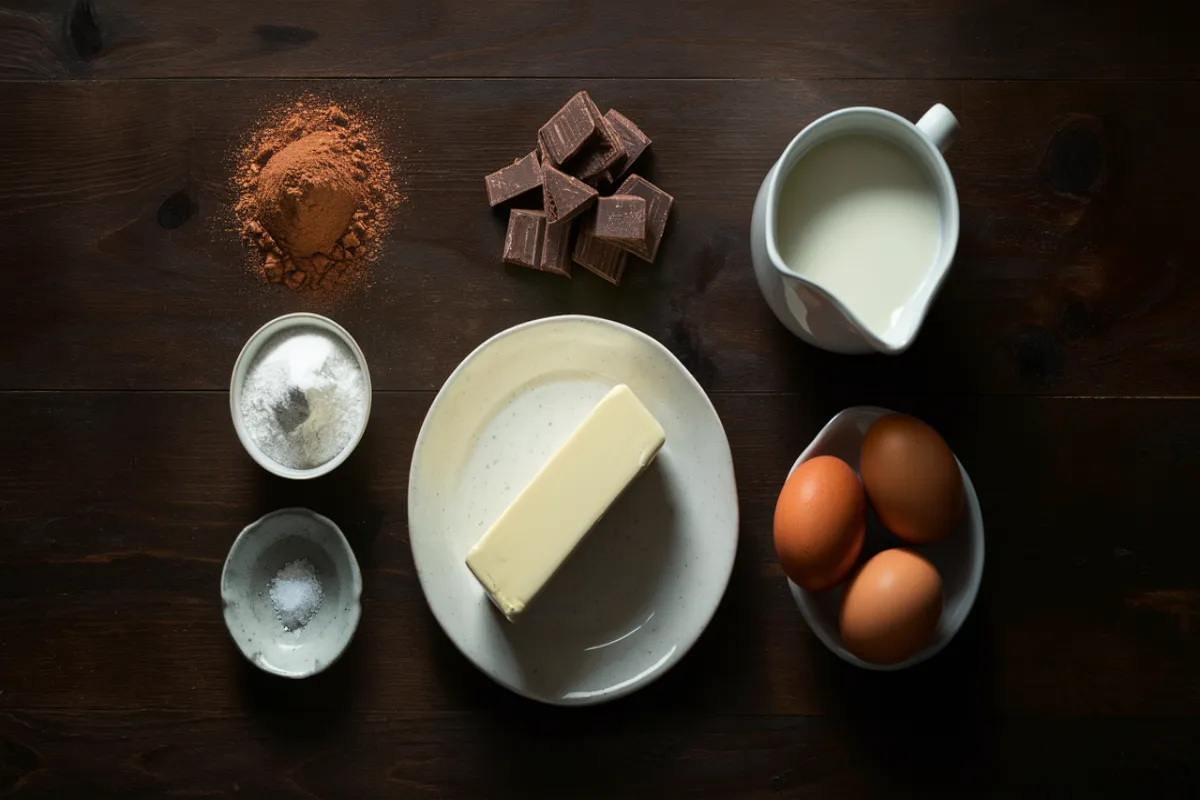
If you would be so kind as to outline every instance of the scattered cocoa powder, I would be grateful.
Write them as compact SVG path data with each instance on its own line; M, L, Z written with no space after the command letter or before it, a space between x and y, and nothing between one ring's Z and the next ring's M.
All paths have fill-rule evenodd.
M338 106L305 97L265 119L240 152L233 182L239 193L236 214L240 230L254 248L253 270L270 283L282 283L293 289L330 291L365 284L367 266L378 258L381 239L398 199L390 169L369 126Z

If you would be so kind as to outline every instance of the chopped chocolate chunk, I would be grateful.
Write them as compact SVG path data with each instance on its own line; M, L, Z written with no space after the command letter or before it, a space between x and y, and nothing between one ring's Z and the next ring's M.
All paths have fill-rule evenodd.
M542 183L542 173L536 150L516 161L511 165L489 175L485 179L489 205L493 207L539 187Z
M589 208L598 194L595 189L551 166L546 166L543 171L543 191L544 209L549 223L553 225L560 224L571 219Z
M643 198L646 202L646 238L643 247L621 245L635 256L649 262L653 262L657 254L674 198L643 178L635 174L628 177L616 191L616 195L630 195Z
M511 209L503 256L504 262L536 269L540 268L540 257L546 223L545 212L522 209Z
M625 155L622 143L615 128L602 116L600 122L599 136L585 146L572 164L572 173L584 180L601 177L607 170L618 162ZM599 114L593 103L592 108L598 116Z
M622 114L614 109L610 109L603 117L610 128L615 131L624 152L622 158L610 169L606 179L610 182L614 182L625 174L639 157L651 144L650 138L635 124Z
M593 232L597 238L629 248L644 248L646 243L647 222L647 203L644 198L628 195L616 195L609 197L600 198L597 202L596 219Z
M539 144L553 166L560 166L574 155L595 136L599 133L601 116L585 90L573 96L538 132Z
M596 238L594 234L595 217L589 214L584 219L572 256L572 260L615 285L619 285L627 260L627 253L614 245Z
M571 277L571 271L569 250L572 222L565 222L546 226L539 268L543 271L560 275Z

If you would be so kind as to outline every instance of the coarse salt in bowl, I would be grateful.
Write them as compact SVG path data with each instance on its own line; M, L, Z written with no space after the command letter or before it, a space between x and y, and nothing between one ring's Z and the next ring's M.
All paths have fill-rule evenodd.
M305 678L323 671L338 660L351 642L361 617L362 576L354 552L341 530L333 521L306 508L292 507L272 512L247 526L234 541L222 570L220 586L224 621L237 648L250 662L266 672L286 678Z
M372 393L370 377L365 357L357 343L347 330L329 318L309 312L299 312L280 316L265 324L252 335L242 349L234 365L230 388L230 406L234 427L240 441L247 452L257 463L272 474L291 479L311 479L327 474L347 459L361 439L369 419ZM361 416L350 433L344 446L327 460L309 467L300 467L288 465L273 457L257 442L247 418L247 410L243 405L243 396L251 371L257 366L264 349L280 336L301 335L306 329L310 332L322 334L346 348L353 357L361 377Z

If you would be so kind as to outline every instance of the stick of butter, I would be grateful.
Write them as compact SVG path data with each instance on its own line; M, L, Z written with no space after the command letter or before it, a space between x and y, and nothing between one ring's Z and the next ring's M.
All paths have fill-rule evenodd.
M613 387L469 552L465 562L509 621L516 619L576 548L624 489L652 462L666 439L663 428L625 384Z

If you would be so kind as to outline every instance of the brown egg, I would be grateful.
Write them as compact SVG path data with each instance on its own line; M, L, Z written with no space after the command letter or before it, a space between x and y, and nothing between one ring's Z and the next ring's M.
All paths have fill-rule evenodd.
M930 642L937 629L943 609L943 592L942 579L934 566L923 557L908 549L898 548L884 551L871 558L851 580L846 589L840 615L840 629L845 648L865 661L882 665L898 663L916 654Z
M879 419L869 428L862 444L860 470L867 497L883 525L904 540L919 544L941 540L951 532L962 514L964 505L964 490L961 473L955 458L947 444L932 427L913 417L900 414L890 414Z
M774 517L774 541L778 557L787 576L802 588L812 591L828 589L843 580L852 568L861 551L865 534L865 498L859 477L849 465L836 457L822 456L807 460L793 471L780 493Z

